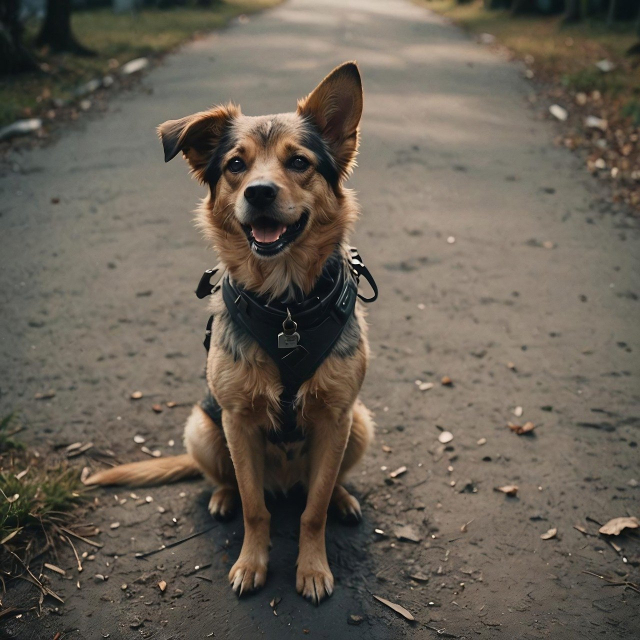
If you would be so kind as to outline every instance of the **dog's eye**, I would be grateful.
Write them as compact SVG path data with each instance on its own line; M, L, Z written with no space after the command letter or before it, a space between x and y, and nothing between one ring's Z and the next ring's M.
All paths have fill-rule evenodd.
M240 158L231 158L226 168L232 173L240 173L246 169L246 165L244 161Z
M306 170L310 165L308 160L302 156L294 156L289 162L289 167L296 171L302 172Z

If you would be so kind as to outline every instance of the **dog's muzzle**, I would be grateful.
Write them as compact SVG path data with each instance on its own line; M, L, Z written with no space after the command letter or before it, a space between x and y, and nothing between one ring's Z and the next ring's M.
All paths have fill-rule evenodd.
M268 216L258 216L251 223L241 225L253 251L260 256L265 257L275 256L296 240L305 229L309 219L309 213L305 210L298 221L288 226Z

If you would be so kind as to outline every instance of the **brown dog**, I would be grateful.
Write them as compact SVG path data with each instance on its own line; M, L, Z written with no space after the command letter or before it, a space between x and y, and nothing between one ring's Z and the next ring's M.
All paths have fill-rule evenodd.
M86 484L153 484L204 473L217 487L208 506L212 515L227 517L241 498L245 532L242 550L228 577L238 595L264 585L268 561L270 515L265 505L264 490L286 490L300 482L309 493L301 521L296 589L304 596L317 603L334 590L325 547L325 525L330 502L346 518L360 518L359 502L341 485L346 474L362 456L374 433L371 418L358 397L368 362L367 327L360 307L352 307L311 376L293 387L284 380L283 368L255 337L260 328L242 330L242 319L233 316L242 299L290 314L281 334L314 352L303 326L297 334L293 308L302 310L324 281L344 283L346 292L352 280L347 239L359 213L353 193L342 185L355 163L363 99L360 75L356 63L346 63L333 70L310 95L298 102L297 112L248 118L233 104L161 124L159 131L167 161L182 151L195 176L210 189L199 210L199 223L227 271L226 288L235 293L227 300L224 287L214 287L211 306L214 318L207 363L208 403L195 406L185 426L184 440L188 454L125 465L93 475ZM292 414L296 437L279 439L284 429L286 410ZM283 397L293 388L288 408Z

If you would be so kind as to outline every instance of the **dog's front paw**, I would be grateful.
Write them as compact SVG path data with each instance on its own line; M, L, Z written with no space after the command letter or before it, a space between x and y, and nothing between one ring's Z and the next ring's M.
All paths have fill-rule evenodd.
M300 563L297 570L296 583L297 591L304 597L316 605L320 603L324 598L332 595L334 587L334 578L327 564L322 561L317 563Z
M259 589L264 586L266 581L267 569L267 562L256 559L243 559L242 554L229 573L229 581L234 592L239 596Z

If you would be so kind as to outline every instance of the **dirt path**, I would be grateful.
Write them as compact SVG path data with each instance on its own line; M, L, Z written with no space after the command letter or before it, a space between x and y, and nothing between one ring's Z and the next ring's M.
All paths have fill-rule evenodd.
M357 58L364 73L366 97L362 152L354 181L364 211L355 241L381 285L382 299L370 309L373 360L363 397L376 413L378 440L352 484L364 503L365 522L358 528L329 527L329 555L338 582L334 598L315 609L294 591L298 501L274 504L271 567L267 586L259 595L238 601L224 578L241 545L240 519L143 561L133 555L209 527L208 489L202 481L143 491L99 491L100 508L94 513L105 545L77 579L71 558L61 558L69 577L52 576L53 587L67 599L63 607L47 603L41 620L30 615L4 624L5 637L45 640L60 632L67 638L309 638L630 638L640 636L639 595L582 572L639 582L639 537L621 537L619 554L601 538L582 535L573 525L597 532L596 521L638 512L638 352L640 348L638 231L623 215L603 214L593 207L595 187L571 153L553 147L554 126L537 121L524 104L528 89L517 70L422 9L401 0L293 0L279 8L188 47L150 75L141 90L113 100L110 114L75 128L54 145L16 158L16 172L0 180L0 359L0 410L21 410L30 427L26 436L44 454L60 443L91 441L126 461L143 457L131 436L141 434L166 455L179 450L186 405L154 415L151 404L168 401L190 404L202 396L204 355L201 342L207 311L192 293L202 270L215 262L192 226L190 212L201 192L180 162L164 165L154 126L232 97L250 114L288 110L336 63ZM391 599L411 610L419 622L412 626L372 598L373 593ZM518 437L505 427L508 420L535 422L535 435ZM414 525L420 543L393 541L400 525ZM520 486L516 499L493 490L506 483ZM439 428L455 435L445 450L438 443ZM52 388L56 398L36 402L33 394ZM388 473L404 464L408 471L393 482ZM415 380L435 382L433 389L420 392ZM559 529L555 540L539 539L550 527ZM136 403L128 398L137 388L146 396ZM439 385L444 374L454 379L452 388ZM156 585L160 579L169 583L163 596ZM275 617L269 602L281 596ZM351 615L365 618L359 625L348 623Z

